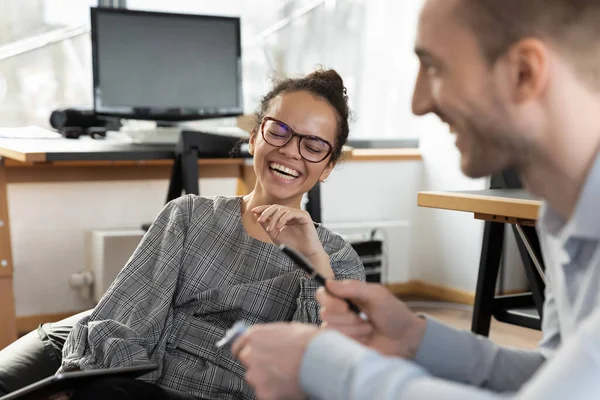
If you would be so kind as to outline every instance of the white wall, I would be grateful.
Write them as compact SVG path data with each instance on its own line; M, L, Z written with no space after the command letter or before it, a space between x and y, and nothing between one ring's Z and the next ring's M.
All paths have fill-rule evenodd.
M367 225L373 228L379 228L384 235L385 250L387 257L387 270L384 278L384 282L405 282L412 279L410 267L412 224L416 209L416 194L419 184L422 165L421 161L404 161L400 162L389 161L385 162L349 162L338 165L322 189L322 216L325 225L333 227L337 225Z
M88 301L84 301L68 284L69 275L84 269L84 233L91 229L138 228L144 223L152 222L164 203L167 191L167 181L155 181L71 183L10 184L8 190L9 212L13 251L14 281L17 315L53 313L84 309L92 305ZM235 194L236 179L202 179L200 189L202 194Z
M441 285L471 291L475 290L483 232L483 222L474 219L473 215L469 213L423 208L418 208L413 219L413 256L411 260L411 277ZM448 129L436 120L428 117L419 126L422 150L424 159L419 190L470 190L485 189L487 180L472 180L463 176L459 168L459 154L453 144L453 139L447 131Z

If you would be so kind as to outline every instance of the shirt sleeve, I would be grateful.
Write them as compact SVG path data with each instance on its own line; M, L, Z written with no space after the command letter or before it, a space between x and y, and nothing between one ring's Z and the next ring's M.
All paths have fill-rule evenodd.
M558 310L552 282L552 275L547 272L546 277L545 298L543 312L542 327L543 337L539 346L541 354L547 359L552 358L560 346L561 342L560 325L558 315Z
M584 400L600 398L600 380L597 378L600 372L600 311L596 313L580 330L573 339L567 342L551 361L547 362L519 392L494 391L431 376L425 369L412 362L397 358L383 356L334 331L324 331L310 342L301 363L300 374L300 383L302 388L312 399L343 400L436 400L440 399L457 400L497 400L501 399L528 400L534 399L555 400L573 398Z
M424 400L433 399L462 400L467 399L494 400L502 398L493 392L458 383L431 377L423 368L411 362L398 358L386 357L357 343L336 331L325 331L312 340L301 363L300 382L302 388L311 399L332 400Z
M496 391L517 391L538 369L547 360L539 350L523 350L499 346L487 338L465 331L457 330L440 323L433 319L427 317L427 328L419 350L416 355L414 361L434 376L458 382L490 389Z
M521 350L499 346L486 338L475 335L469 332L456 330L439 323L432 319L428 319L427 331L414 361L421 365L433 375L439 377L495 390L507 391L517 391L542 365L546 360L553 357L561 343L558 314L552 283L548 275L546 281L544 311L544 316L542 324L543 338L537 350L533 351Z
M164 207L123 269L116 278L91 314L76 323L67 339L63 349L63 361L59 372L77 369L83 370L127 366L150 362L158 364L160 368L147 377L160 376L161 365L173 317L173 300L180 268L187 223L179 206L179 201L175 200Z
M364 281L366 279L364 267L360 258L351 245L336 235L334 239L340 241L341 246L335 246L340 249L328 253L330 257L331 266L336 280L346 280L351 279ZM300 291L297 300L297 307L292 320L296 321L314 324L322 324L319 314L320 307L316 299L316 292L319 286L315 280L304 276L300 280ZM328 250L328 245L324 243L326 251Z

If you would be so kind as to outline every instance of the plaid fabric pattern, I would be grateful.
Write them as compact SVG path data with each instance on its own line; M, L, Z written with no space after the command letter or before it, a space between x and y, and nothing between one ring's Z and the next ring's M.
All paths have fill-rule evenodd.
M235 321L242 320L250 324L290 320L319 324L318 305L315 298L316 282L310 279L273 245L251 238L243 228L241 216L241 197L220 197L210 198L188 195L171 202L164 207L128 262L89 317L81 319L73 329L64 346L61 371L129 366L149 361L160 365L159 369L141 379L206 399L254 399L254 393L244 380L244 369L228 349L217 349L215 344ZM357 253L339 236L319 225L317 231L325 250L329 254L336 279L365 279L364 268Z

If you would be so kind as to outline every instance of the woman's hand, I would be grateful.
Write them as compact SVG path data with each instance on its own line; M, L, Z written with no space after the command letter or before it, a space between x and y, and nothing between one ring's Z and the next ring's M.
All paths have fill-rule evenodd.
M298 209L274 204L276 205L265 205L253 208L251 212L256 216L258 221L265 230L273 242L277 245L285 244L296 250L306 257L313 265L318 272L328 278L333 277L333 273L330 266L329 257L324 250L319 238L313 221L308 212Z

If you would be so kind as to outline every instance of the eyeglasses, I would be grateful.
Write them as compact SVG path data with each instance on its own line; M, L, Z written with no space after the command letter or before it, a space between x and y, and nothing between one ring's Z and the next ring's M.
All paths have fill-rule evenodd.
M261 124L261 133L264 140L269 144L276 147L282 147L288 144L294 136L298 136L298 150L303 159L309 162L316 163L323 161L332 153L333 149L332 145L327 141L316 136L300 134L283 122L271 117L264 117Z

